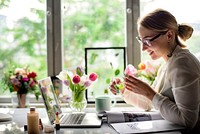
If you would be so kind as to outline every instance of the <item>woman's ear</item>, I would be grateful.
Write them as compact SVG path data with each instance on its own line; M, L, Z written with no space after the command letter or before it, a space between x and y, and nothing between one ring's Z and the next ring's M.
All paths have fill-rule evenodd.
M171 42L169 41L173 40L174 36L175 36L174 31L170 30L168 30L167 34L166 32L168 42Z

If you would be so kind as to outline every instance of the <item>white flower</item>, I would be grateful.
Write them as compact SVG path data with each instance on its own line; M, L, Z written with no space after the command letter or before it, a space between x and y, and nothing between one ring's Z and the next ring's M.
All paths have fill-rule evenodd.
M68 73L69 75L69 72L65 70L62 71L58 74L60 75L55 76L58 78L63 81L65 81L67 76Z

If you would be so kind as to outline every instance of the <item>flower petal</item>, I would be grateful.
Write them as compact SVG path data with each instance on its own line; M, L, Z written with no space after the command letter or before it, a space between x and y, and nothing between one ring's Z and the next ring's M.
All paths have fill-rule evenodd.
M133 65L129 64L126 68L124 74L125 72L125 76L126 75L136 76L137 72L137 70Z
M59 75L55 76L58 78L63 81L66 80L68 72L69 71L64 70L60 72Z

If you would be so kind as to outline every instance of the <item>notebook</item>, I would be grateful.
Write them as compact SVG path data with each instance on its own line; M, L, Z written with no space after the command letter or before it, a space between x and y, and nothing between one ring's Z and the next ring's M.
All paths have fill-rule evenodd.
M102 121L102 119L98 117L96 113L92 113L76 112L75 113L71 112L67 113L63 113L59 104L59 102L55 93L55 91L50 77L46 77L46 78L39 80L38 82L40 89L41 94L45 105L47 114L49 119L52 124L54 125L56 112L58 112L60 116L60 126L63 127L101 127Z

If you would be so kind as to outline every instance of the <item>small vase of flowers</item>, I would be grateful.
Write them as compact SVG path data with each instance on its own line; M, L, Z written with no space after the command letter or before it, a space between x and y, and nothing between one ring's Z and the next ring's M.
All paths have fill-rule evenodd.
M12 94L15 93L16 93L17 98L18 102L18 108L24 108L26 105L26 98L28 93L33 93L35 95L36 99L37 100L38 100L40 93L38 86L38 83L36 78L37 76L36 72L30 71L28 67L22 68L18 68L12 67L12 68L5 72L4 71L4 76L2 80L3 80L4 85L6 86L5 89L9 89Z
M93 72L88 75L85 74L82 67L78 66L74 72L65 71L61 71L56 77L60 79L66 86L68 86L72 93L71 99L69 103L71 109L75 112L81 112L85 109L87 105L87 101L85 97L85 92L90 85L96 81L97 81L98 76L97 74Z

